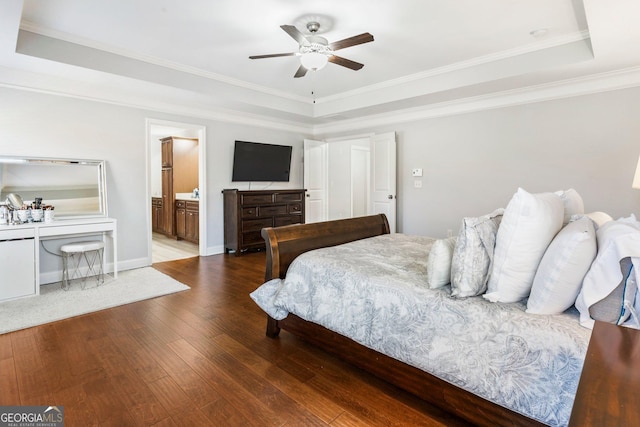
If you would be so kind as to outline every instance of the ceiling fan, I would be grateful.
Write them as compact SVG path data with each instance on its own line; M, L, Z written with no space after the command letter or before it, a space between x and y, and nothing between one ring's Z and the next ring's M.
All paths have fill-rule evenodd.
M301 64L294 76L296 78L305 76L308 70L318 70L322 68L329 62L354 70L359 70L365 65L333 54L335 51L360 44L371 42L375 39L370 33L365 33L338 41L329 43L327 39L316 34L320 28L319 22L307 22L306 27L312 35L306 36L302 33L293 25L281 25L281 28L295 40L299 43L299 51L297 52L249 56L250 59L258 59L289 56L299 56Z

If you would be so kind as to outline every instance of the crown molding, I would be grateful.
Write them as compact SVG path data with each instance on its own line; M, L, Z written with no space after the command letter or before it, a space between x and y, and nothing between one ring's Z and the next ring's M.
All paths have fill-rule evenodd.
M128 58L137 60L160 66L174 70L238 87L263 93L273 96L309 104L313 102L313 98L301 96L255 84L223 75L152 56L138 54L130 51L69 34L64 32L54 30L43 27L25 20L20 22L20 29L25 31L79 45L103 51Z
M0 87L65 97L157 112L244 125L316 136L359 131L410 122L456 115L486 110L541 102L616 90L640 86L640 67L633 67L624 69L517 89L413 108L326 124L310 125L281 120L271 117L235 111L215 111L209 108L189 108L182 105L160 103L152 101L135 103L127 101L45 88L32 85L0 82Z
M204 78L277 97L303 103L319 105L354 97L358 97L381 90L397 87L405 84L427 79L454 72L469 69L497 61L590 39L590 31L586 30L537 42L524 46L483 56L391 80L325 97L314 99L310 97L301 96L255 84L223 75L148 55L144 55L59 31L43 27L23 19L20 24L20 29L47 37L53 38L106 52Z
M153 111L176 115L243 125L310 135L313 131L313 126L299 123L280 120L276 118L235 111L222 111L209 108L195 108L187 107L181 104L163 103L151 101L135 103L121 99L107 98L103 96L94 96L66 91L49 89L30 85L0 82L0 87L49 95L58 96L131 108Z
M341 100L352 97L360 96L376 91L395 87L445 74L477 67L486 64L522 55L582 41L590 40L590 35L587 29L575 33L524 46L487 55L413 74L375 84L362 87L334 95L323 97L316 99L315 104L321 104Z
M327 124L316 125L313 129L315 136L351 132L366 129L374 129L384 126L469 113L474 112L574 97L640 86L640 66L618 70L527 87L430 105L368 116L363 118L346 120Z

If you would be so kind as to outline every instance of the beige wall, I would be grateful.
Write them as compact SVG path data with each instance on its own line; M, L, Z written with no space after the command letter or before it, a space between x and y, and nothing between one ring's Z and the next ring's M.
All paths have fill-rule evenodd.
M269 188L300 188L302 184L302 141L307 135L161 113L27 91L0 88L0 155L102 159L106 160L109 216L118 219L119 255L119 267L123 269L144 266L149 258L147 242L150 237L150 223L148 181L145 119L150 118L205 126L207 138L207 226L206 247L209 254L223 251L223 218L221 189L226 188L247 189L247 184L230 182L235 139L293 146L291 182L274 184ZM258 189L266 184L262 183L251 188Z
M602 210L618 217L640 212L640 190L631 190L631 183L640 148L640 87L623 90L394 125L367 130L378 133L396 131L398 136L398 230L405 233L444 236L449 229L457 232L462 217L480 215L505 205L519 186L533 192L575 188L583 196L587 210ZM291 182L278 188L302 187L302 141L307 135L154 112L57 96L0 88L0 154L101 159L107 160L108 203L110 216L117 218L120 238L119 257L123 268L138 267L146 257L150 228L146 208L147 184L145 132L145 119L150 118L202 125L207 127L207 246L209 254L221 250L223 243L221 189L248 187L230 182L234 140L294 145ZM422 189L414 189L411 168L423 168ZM313 137L337 137L345 134Z
M398 144L398 231L411 234L445 236L450 228L456 234L462 217L482 215L505 205L519 186L531 192L553 191L573 187L583 196L587 211L603 210L611 214L614 218L640 212L640 191L630 188L640 149L640 88L629 89L419 121L366 130L378 132L397 131ZM411 168L423 168L422 189L414 188ZM345 135L325 135L332 138Z

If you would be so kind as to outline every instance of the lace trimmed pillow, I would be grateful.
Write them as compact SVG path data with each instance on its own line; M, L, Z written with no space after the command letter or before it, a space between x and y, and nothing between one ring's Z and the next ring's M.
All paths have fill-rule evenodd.
M456 243L453 255L451 270L451 284L453 297L461 298L480 295L486 291L489 273L491 269L497 231L501 221L504 209L500 208L489 214L476 218L464 218Z

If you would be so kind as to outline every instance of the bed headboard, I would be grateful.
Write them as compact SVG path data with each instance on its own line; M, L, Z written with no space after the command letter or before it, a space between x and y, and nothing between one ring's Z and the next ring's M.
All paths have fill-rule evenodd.
M266 281L277 277L284 278L287 270L292 261L299 255L310 250L337 245L369 237L391 233L388 222L384 213L375 215L323 222L307 224L298 224L273 228L263 228L261 234L265 241L267 254L265 278Z

